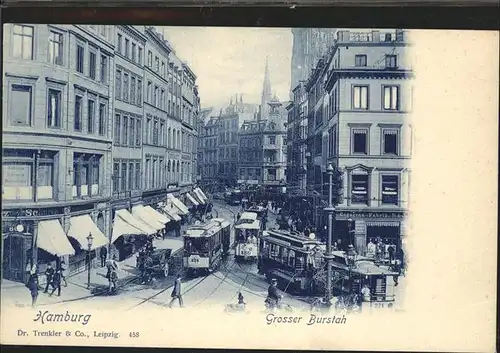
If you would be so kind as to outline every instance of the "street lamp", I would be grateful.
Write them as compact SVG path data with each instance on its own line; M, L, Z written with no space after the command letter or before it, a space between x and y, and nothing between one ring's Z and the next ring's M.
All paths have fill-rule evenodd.
M324 256L327 261L327 277L326 286L325 301L328 306L331 306L332 288L332 263L333 259L332 248L332 240L334 232L334 225L333 218L335 210L333 203L333 174L334 170L332 165L330 163L327 167L326 172L329 176L329 195L328 206L324 208L324 211L328 213L328 232L327 241L326 252Z
M87 238L88 244L88 278L87 289L90 289L90 282L91 264L91 251L94 237L93 237L91 232L89 232L89 234Z

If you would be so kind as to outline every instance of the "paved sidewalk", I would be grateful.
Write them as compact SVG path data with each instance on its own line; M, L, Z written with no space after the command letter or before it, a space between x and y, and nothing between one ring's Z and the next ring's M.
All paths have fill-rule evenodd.
M91 271L91 278L90 289L87 289L88 276L88 272L84 271L73 275L66 278L67 282L67 288L62 283L61 290L61 297L57 296L57 290L52 297L47 293L43 293L45 287L46 279L42 273L39 277L40 289L37 302L37 306L51 305L63 302L73 301L91 297L95 295L104 295L108 286L108 281L106 277L107 267L97 267L98 263L94 262ZM23 283L2 279L1 286L1 293L2 305L19 306L30 306L31 302L31 296L29 290ZM140 272L136 269L136 256L133 255L121 262L118 262L119 266L118 274L119 278L118 287L126 285L128 286L139 285L140 281L135 281ZM166 239L154 239L154 246L160 249L164 249L171 248L173 253L184 246L182 238L168 237ZM49 285L49 294L52 289Z

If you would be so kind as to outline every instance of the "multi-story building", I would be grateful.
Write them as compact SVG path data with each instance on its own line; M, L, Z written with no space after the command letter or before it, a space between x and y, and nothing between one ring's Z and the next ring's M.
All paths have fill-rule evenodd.
M286 108L288 112L287 137L287 192L291 194L304 194L306 191L306 174L307 170L306 159L306 146L307 130L308 126L307 121L307 109L308 97L303 80L293 90L293 99Z
M412 129L407 118L412 109L412 83L413 73L407 55L408 42L404 30L361 32L339 31L328 56L319 62L307 85L309 96L309 135L314 144L308 146L308 152L317 156L313 163L316 172L308 177L308 185L326 185L329 176L325 174L327 162L342 170L343 180L343 191L341 200L336 209L336 224L334 237L341 239L343 244L353 243L359 252L363 252L369 240L379 237L386 243L392 243L399 247L406 230L406 214L408 205L410 174L408 163L411 156ZM349 232L349 220L354 223L353 236Z
M291 66L291 99L293 99L293 91L300 81L307 80L318 61L327 51L333 42L335 38L336 29L330 28L292 28L293 42Z
M136 203L152 204L166 199L167 193L181 194L189 191L190 184L179 187L181 172L181 108L183 67L167 41L152 28L143 26L71 25L15 25L4 26L3 126L2 199L5 277L22 281L27 260L48 262L66 257L70 272L84 269L89 231L93 236L93 248L110 245L115 211L123 209L131 210ZM199 105L194 73L191 72L192 108L188 118L193 126ZM195 145L196 135L193 131L188 140ZM193 168L191 155L187 168Z
M114 26L48 25L6 24L4 28L3 84L2 179L2 218L4 277L22 281L27 260L45 261L55 255L65 258L71 270L84 269L89 229L94 233L94 247L104 245L110 228L111 170L112 136L113 92L114 44L115 30Z
M144 106L143 92L144 86L144 56L147 38L141 30L134 26L116 25L114 85L115 96L113 117L114 121L113 147L112 152L113 158L112 177L112 186L113 194L112 207L114 211L125 208L129 208L130 204L138 204L142 198L142 191L145 186L143 178L143 143L149 143L143 137L143 130L146 125L143 120Z
M239 116L237 112L227 109L225 114L218 117L219 128L218 129L219 135L217 144L218 148L218 179L225 180L228 185L234 185L237 181L238 151Z
M258 184L262 185L271 191L282 191L276 189L285 185L286 153L286 138L285 121L281 107L282 103L275 96L268 104L268 119L264 120L259 118L252 120L248 120L244 121L240 133L240 146L239 150L240 158L238 179L243 183L248 184Z
M200 138L199 140L201 145L199 149L198 157L201 179L204 184L212 183L218 179L218 148L219 126L218 118L211 117L203 125Z
M181 112L182 126L181 136L182 145L181 184L191 184L195 181L194 176L195 169L193 168L196 156L195 151L197 134L196 127L196 118L198 102L197 90L195 84L196 80L196 76L187 64L183 62L182 67L183 76L182 77L182 108Z

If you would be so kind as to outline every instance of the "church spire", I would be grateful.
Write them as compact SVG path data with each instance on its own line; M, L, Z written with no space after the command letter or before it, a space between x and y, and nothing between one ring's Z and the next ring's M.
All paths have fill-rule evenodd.
M271 85L269 71L268 61L268 57L266 55L265 72L264 77L262 94L261 101L261 110L262 114L261 118L263 119L267 118L268 114L268 102L272 100Z

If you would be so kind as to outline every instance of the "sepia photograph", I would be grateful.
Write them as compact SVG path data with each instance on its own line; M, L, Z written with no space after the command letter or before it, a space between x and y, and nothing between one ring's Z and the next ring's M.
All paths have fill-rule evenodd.
M418 76L412 31L407 29L355 28L177 27L143 25L6 23L3 27L2 157L2 332L7 322L20 322L8 329L9 341L26 343L49 339L51 344L118 345L124 335L129 344L144 337L147 330L162 332L161 318L176 326L179 315L196 321L197 313L212 311L212 325L227 325L244 338L245 317L258 322L260 329L318 326L323 330L357 330L355 323L381 314L387 321L412 309L407 300L413 274L422 271L413 261L418 234L413 234L412 199L427 183L419 178L413 188L415 164L413 158L420 145L413 117ZM303 348L340 348L327 338ZM148 325L119 329L133 318ZM109 327L91 325L98 314ZM238 348L267 348L254 341ZM164 336L162 346L177 345ZM418 282L421 291L434 284Z

